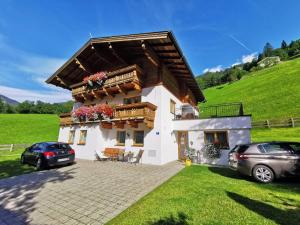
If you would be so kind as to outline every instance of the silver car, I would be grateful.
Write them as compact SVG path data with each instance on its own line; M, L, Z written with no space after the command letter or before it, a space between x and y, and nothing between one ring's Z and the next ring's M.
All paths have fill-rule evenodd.
M262 143L256 143L245 145L237 145L234 149L230 151L229 156L229 164L230 168L236 170L242 174L254 177L257 181L264 183L269 183L277 178L291 176L300 176L300 143L294 142L264 142Z

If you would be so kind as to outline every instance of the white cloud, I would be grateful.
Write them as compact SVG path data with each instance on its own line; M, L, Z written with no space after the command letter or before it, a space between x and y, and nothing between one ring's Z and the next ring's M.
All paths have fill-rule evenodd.
M64 89L51 85L45 83L46 78L56 71L66 60L64 59L46 56L24 51L16 48L8 44L6 37L0 33L0 84L0 94L6 95L8 97L13 98L19 101L30 100L35 101L40 100L47 102L59 102L71 99L71 95L67 93ZM24 84L31 88L33 87L35 90L24 89Z
M9 87L0 85L0 93L8 97L16 100L20 102L22 102L26 100L35 101L40 100L44 102L54 103L55 102L64 102L70 100L71 100L71 95L69 91L62 89L59 91L38 91L22 89Z
M255 52L247 55L243 55L242 58L242 63L248 63L254 61L252 60L257 58L257 52Z
M223 70L224 69L222 65L218 65L218 66L210 68L207 68L203 70L203 73L210 72L219 72Z

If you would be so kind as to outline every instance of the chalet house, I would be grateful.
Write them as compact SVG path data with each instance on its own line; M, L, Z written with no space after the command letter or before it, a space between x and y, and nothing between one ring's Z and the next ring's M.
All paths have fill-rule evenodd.
M95 159L95 153L100 152L109 147L120 148L126 151L136 152L143 148L142 162L150 164L162 164L184 158L187 149L192 148L200 151L205 144L219 142L224 150L216 163L225 163L229 149L238 144L250 142L250 116L245 116L241 104L206 107L198 109L198 103L205 101L205 97L199 88L192 72L172 32L164 31L160 32L145 33L97 38L92 38L45 82L71 91L74 102L73 113L61 114L60 119L59 141L68 142L75 149L77 158L88 159ZM206 162L203 158L201 162Z

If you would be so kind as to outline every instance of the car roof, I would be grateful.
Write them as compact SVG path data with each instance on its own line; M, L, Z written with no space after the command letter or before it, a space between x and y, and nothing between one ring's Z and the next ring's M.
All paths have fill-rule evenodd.
M288 144L295 143L300 144L300 142L292 141L267 141L265 142L254 142L247 144L239 144L239 146L246 145L253 145L264 144L275 143L273 144L280 143L284 143Z
M47 145L56 144L68 144L64 142L58 142L50 141L48 142L39 142L34 144L49 144Z

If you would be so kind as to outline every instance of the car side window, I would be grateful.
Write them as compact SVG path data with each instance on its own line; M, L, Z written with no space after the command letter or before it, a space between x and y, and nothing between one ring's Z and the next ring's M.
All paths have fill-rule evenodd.
M295 152L300 153L300 143L293 143L289 144L290 146Z
M292 151L291 147L286 144L282 143L265 143L267 144L263 144L258 146L261 152L266 153L272 153L276 154L283 153L288 153Z

